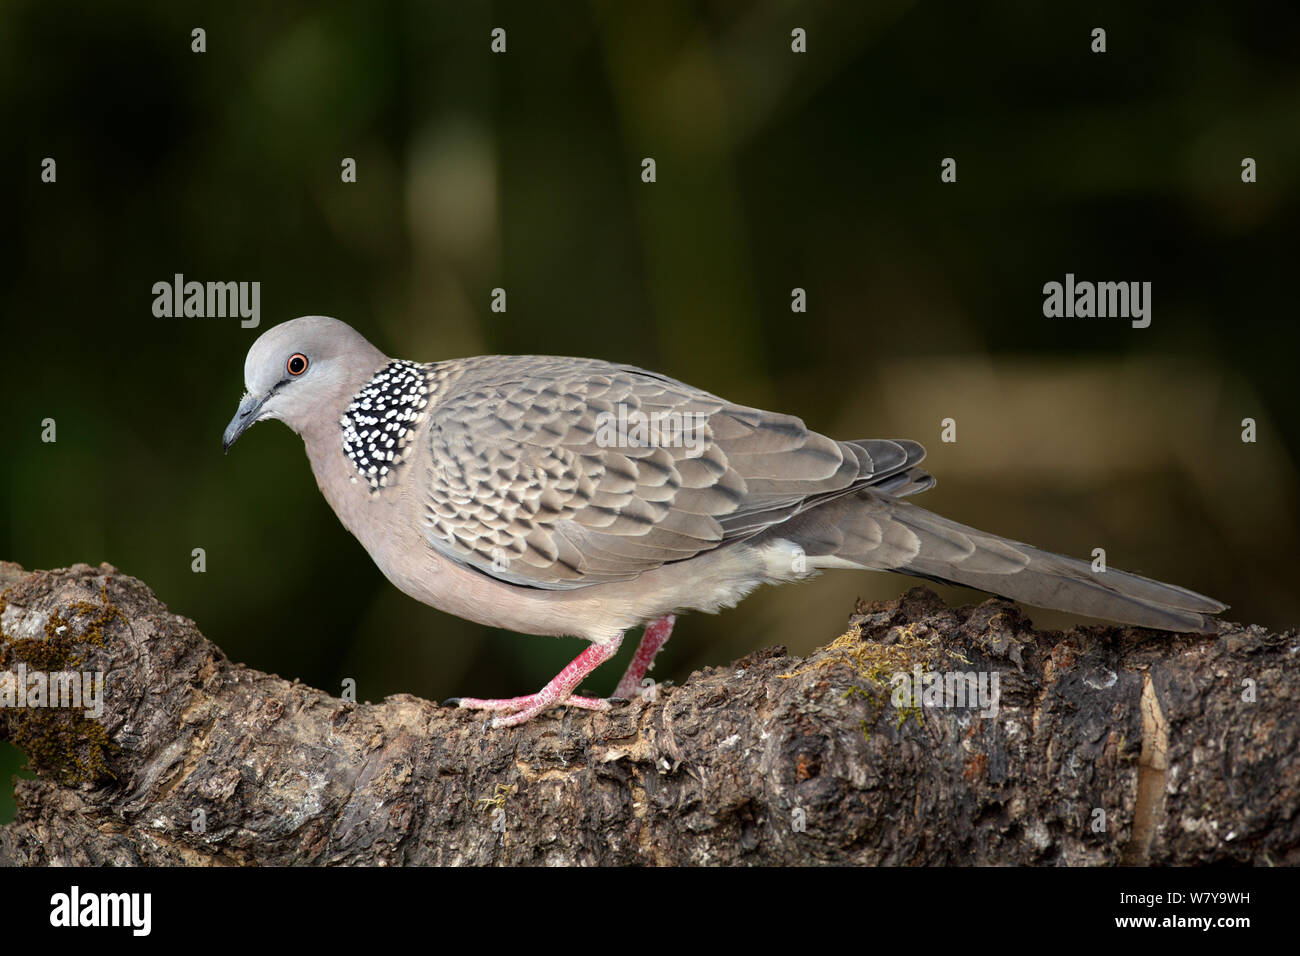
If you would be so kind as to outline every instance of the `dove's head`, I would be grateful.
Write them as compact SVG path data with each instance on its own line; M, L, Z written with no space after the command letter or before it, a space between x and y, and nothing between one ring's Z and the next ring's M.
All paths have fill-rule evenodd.
M222 438L225 451L254 423L268 419L279 419L300 435L312 424L327 418L335 420L349 397L387 361L383 354L346 323L324 316L306 316L282 323L265 331L248 351L244 370L246 393Z

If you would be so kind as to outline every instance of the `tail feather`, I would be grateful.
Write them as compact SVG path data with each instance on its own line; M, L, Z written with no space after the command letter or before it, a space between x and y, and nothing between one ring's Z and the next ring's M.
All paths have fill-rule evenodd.
M1119 570L1094 571L1091 564L974 529L869 488L855 495L833 500L772 529L771 534L794 542L804 549L813 567L856 567L897 571L945 583L962 584L1025 603L1128 624L1181 632L1215 633L1214 615L1226 609L1225 604L1192 591Z

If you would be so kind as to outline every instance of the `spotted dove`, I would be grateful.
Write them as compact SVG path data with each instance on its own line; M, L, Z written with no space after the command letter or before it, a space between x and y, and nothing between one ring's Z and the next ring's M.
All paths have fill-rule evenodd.
M958 583L1031 604L1134 625L1177 631L1212 632L1223 604L1189 590L1044 551L956 523L902 500L935 484L919 466L925 451L916 441L875 439L838 441L809 430L799 418L735 404L663 375L601 360L544 356L486 356L429 363L389 359L343 321L310 315L270 328L252 345L245 362L246 393L223 437L226 449L257 420L278 419L302 436L318 486L337 515L392 583L416 600L478 623L529 634L579 636L591 645L536 694L505 700L458 698L459 706L493 711L495 726L518 724L557 704L604 710L610 702L573 694L586 676L616 653L626 629L647 623L641 644L615 692L616 698L634 695L681 611L730 608L761 584L793 581L825 569L888 569L942 582Z

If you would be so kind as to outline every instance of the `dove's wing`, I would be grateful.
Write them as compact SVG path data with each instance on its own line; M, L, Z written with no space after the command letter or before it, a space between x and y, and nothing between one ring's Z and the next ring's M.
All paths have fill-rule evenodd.
M507 582L545 588L572 588L625 579L759 533L824 500L872 484L904 494L929 486L933 479L912 469L925 453L916 442L879 440L837 442L810 430L797 418L736 405L680 382L638 369L593 360L531 356L489 356L432 365L433 399L425 441L430 460L423 520L428 541L442 554Z

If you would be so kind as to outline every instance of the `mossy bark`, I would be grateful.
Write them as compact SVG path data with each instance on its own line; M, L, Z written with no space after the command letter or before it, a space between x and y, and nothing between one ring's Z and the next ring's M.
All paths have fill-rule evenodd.
M484 731L483 717L401 694L374 705L351 704L312 688L234 665L187 620L168 612L144 584L105 565L34 573L0 563L0 670L38 660L108 675L102 718L15 707L0 711L0 737L23 745L39 776L16 782L16 822L0 829L0 864L775 864L796 863L947 864L1300 863L1300 690L1292 679L1300 636L1224 623L1218 636L1189 636L1101 626L1036 633L1016 607L1001 600L954 610L920 587L895 602L858 606L846 634L803 660L769 649L603 713L562 709L516 729ZM894 698L893 676L921 672L997 673L1001 695L995 715L978 707L930 707Z

